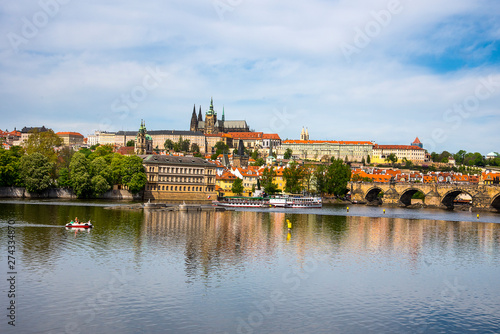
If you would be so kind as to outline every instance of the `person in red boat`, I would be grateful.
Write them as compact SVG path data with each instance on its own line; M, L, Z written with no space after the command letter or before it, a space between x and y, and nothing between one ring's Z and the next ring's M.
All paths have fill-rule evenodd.
M74 221L76 225L77 224L79 223L78 217L76 217Z

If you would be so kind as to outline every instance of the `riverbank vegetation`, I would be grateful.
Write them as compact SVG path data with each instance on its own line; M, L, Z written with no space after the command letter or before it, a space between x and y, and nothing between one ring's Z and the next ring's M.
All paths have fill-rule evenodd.
M79 198L87 198L98 197L116 185L122 186L134 194L142 190L145 186L147 180L141 158L137 156L123 156L118 153L113 153L113 146L97 146L94 150L83 148L76 152L62 144L58 137L53 132L35 133L31 135L25 148L18 146L13 146L10 150L0 149L0 187L25 187L29 193L40 193L50 188L71 188Z

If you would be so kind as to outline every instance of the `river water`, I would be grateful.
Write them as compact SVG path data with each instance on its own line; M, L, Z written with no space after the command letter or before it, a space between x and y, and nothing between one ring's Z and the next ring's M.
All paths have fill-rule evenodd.
M487 213L453 212L438 210L411 210L394 208L364 207L327 206L316 210L278 210L270 209L217 212L149 212L107 209L108 202L0 201L1 333L496 333L500 332L500 214ZM76 216L81 220L92 219L96 227L90 231L66 230L63 225ZM15 242L15 268L9 268L8 241ZM15 327L8 324L9 308L13 300L15 304ZM16 297L8 297L13 288ZM287 218L293 225L287 229Z

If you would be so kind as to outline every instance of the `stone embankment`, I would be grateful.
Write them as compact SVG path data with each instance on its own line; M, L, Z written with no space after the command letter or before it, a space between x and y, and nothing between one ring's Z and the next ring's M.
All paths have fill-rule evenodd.
M0 198L12 198L35 199L48 199L46 198L55 199L77 199L77 197L71 189L61 188L54 188L48 189L40 193L32 193L28 192L25 188L21 187L0 187ZM134 195L126 190L110 190L99 197L99 199L116 200L142 200L142 193Z

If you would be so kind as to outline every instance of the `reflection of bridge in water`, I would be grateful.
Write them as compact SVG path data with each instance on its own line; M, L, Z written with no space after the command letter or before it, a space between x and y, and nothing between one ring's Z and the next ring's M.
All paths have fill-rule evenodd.
M459 194L464 193L472 197L472 208L488 209L500 211L500 186L496 185L450 184L403 183L373 183L351 182L347 185L351 192L351 199L360 203L376 201L380 193L383 193L382 203L391 204L403 205L407 206L411 204L411 200L413 195L418 192L422 192L425 196L425 204L429 206L447 208L452 209L454 206L453 201Z

